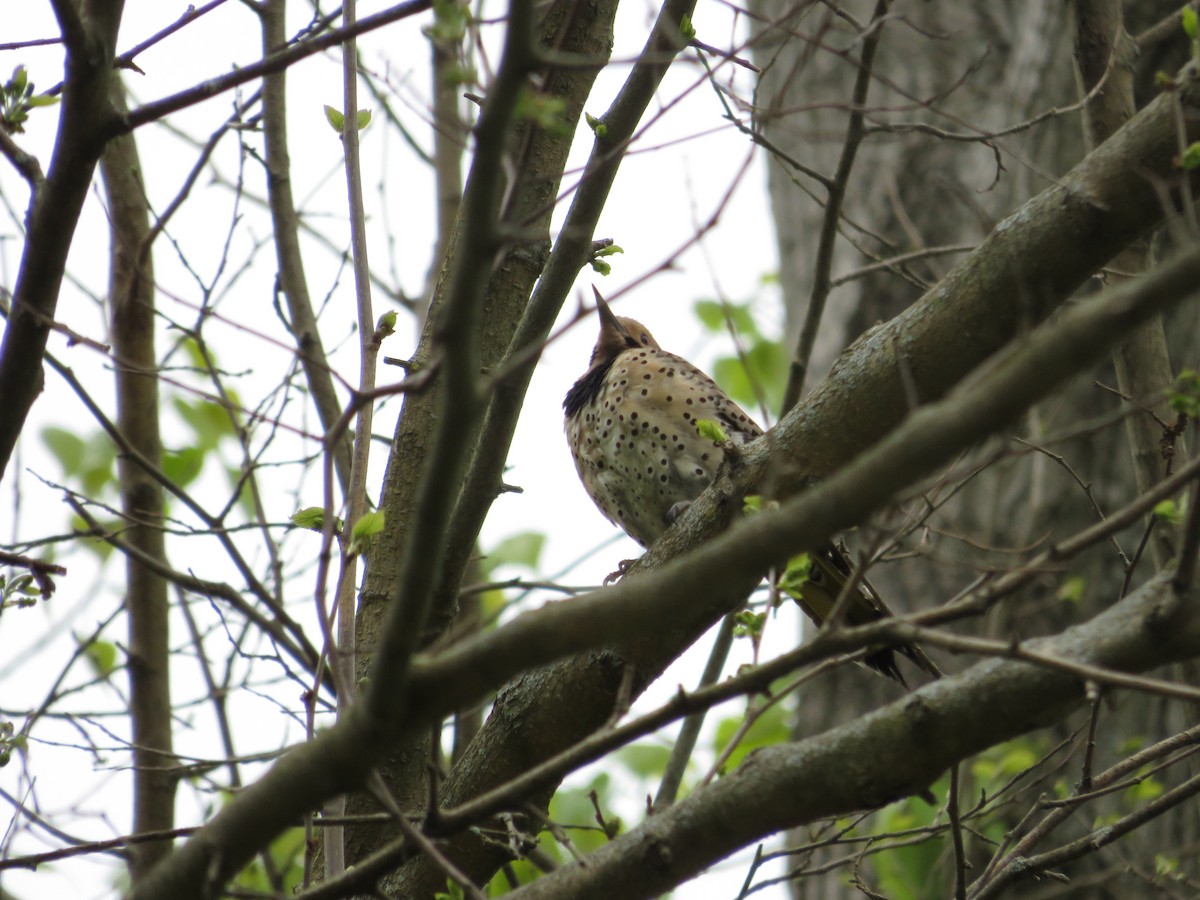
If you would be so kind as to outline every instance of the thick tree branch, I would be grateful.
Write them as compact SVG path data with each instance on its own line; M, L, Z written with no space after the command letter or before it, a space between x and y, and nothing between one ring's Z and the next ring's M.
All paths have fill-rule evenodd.
M812 475L826 475L876 441L901 419L908 408L900 371L907 368L923 400L941 396L981 360L1041 320L1125 244L1162 221L1166 215L1151 185L1175 182L1176 114L1171 97L1162 97L1050 189L1013 214L936 288L896 320L867 334L844 355L832 375L766 439L747 451L745 476L736 489L709 490L648 554L638 568L652 568L682 555L717 535L741 508L727 499L750 484L785 498L806 486ZM749 542L724 557L724 564L692 582L694 565L655 582L658 592L682 590L691 600L656 622L648 622L639 598L607 624L619 633L622 614L643 623L645 638L623 641L617 653L590 654L523 675L508 690L468 754L441 787L446 803L459 803L510 779L605 725L620 689L623 664L637 670L634 688L638 692L722 613L736 606L771 564L802 545L800 538L785 549ZM500 652L455 671L467 683L472 665L479 676L493 682L503 659L515 663L508 675L520 670L538 642L567 640L558 623L537 637L527 633ZM848 513L855 504L842 497L840 509L821 508L814 521L837 515L840 524L808 539L811 543L864 520L870 508ZM1200 130L1196 81L1188 78L1181 91L1184 127L1193 139ZM487 848L456 846L455 853L480 852L477 876L483 878L493 861ZM581 646L592 646L599 623L575 621ZM530 798L539 803L552 794L550 786ZM706 561L719 544L705 545Z
M441 410L417 501L416 519L422 526L409 530L402 553L402 567L391 597L390 610L372 673L372 681L362 700L368 715L382 728L401 719L406 701L402 685L406 684L411 657L418 647L431 608L445 550L442 538L452 512L446 498L454 496L470 456L470 435L482 410L478 381L481 308L487 282L471 262L486 264L495 260L504 243L501 237L504 147L517 99L535 60L532 43L532 6L530 0L511 0L503 61L476 128L476 157L463 198L463 226L459 247L463 256L450 283L445 303L434 326L436 344L444 356Z
M1098 358L1126 330L1200 290L1200 253L1198 249L1134 285L1077 308L1034 333L945 399L918 410L888 438L818 486L783 504L777 512L746 519L693 556L626 580L611 589L544 608L490 634L467 640L415 665L403 696L357 707L334 728L284 758L147 878L133 897L200 897L208 884L220 884L270 838L306 810L360 783L399 733L411 733L498 686L519 671L617 640L626 659L651 661L674 648L744 596L744 591L774 560L814 544L885 505L901 488L948 461L959 451L1005 425L1071 375ZM588 682L562 666L533 673L549 701L577 692ZM575 699L596 705L620 678L595 681L589 696ZM769 434L757 444L794 456L796 447ZM485 729L473 747L484 753L498 746ZM390 720L372 722L363 712L376 709L394 715ZM576 662L575 670L594 675L596 668ZM381 691L383 680L372 680L370 692ZM463 763L479 759L472 751ZM511 710L511 698L499 705Z
M1084 119L1086 146L1091 148L1101 144L1134 115L1133 64L1137 51L1125 30L1120 0L1072 0L1069 7L1075 30L1074 43L1076 66L1085 93ZM1144 492L1168 471L1161 447L1163 428L1159 421L1171 419L1167 390L1174 380L1162 320L1153 318L1122 341L1112 353L1118 388L1139 411L1125 420L1137 488ZM1110 267L1118 274L1109 277L1116 280L1138 276L1153 263L1148 238L1136 241L1115 257ZM1155 567L1161 569L1174 557L1175 530L1167 522L1157 522L1151 547Z
M320 421L327 434L333 427L342 412L310 298L299 238L299 219L291 187L291 166L287 136L286 67L263 75L263 126L267 180L267 198L271 214L278 272L278 284L287 305L289 328L296 342L300 362ZM261 9L263 59L267 59L286 43L285 20L286 0L266 0ZM347 433L331 447L336 474L344 492L350 481L351 439Z
M1181 173L1175 163L1179 127L1191 141L1200 138L1200 84L1193 73L1181 79L1177 96L1162 95L1057 182L1002 221L977 249L914 305L886 325L869 330L840 359L828 379L816 388L799 416L789 416L781 425L779 439L798 448L789 472L775 472L791 490L807 477L828 474L893 427L910 408L904 385L906 371L921 403L940 396L987 356L1049 315L1115 254L1174 214L1163 206L1160 192L1181 184ZM751 467L759 465L766 450L747 458ZM1177 101L1183 117L1177 119Z
M57 0L55 8L67 47L66 76L57 137L46 179L32 197L27 219L28 227L10 310L0 349L0 397L4 398L4 411L0 418L0 480L3 476L31 406L43 386L42 359L53 320L67 255L98 158L104 148L106 126L114 119L109 90L116 35L122 7L120 2L88 4L92 15L85 26L71 0Z
M598 136L546 266L533 289L504 359L494 368L505 373L494 386L477 444L469 479L463 487L450 530L450 572L463 572L488 509L495 499L508 452L497 452L511 444L527 389L542 348L567 295L593 250L592 241L597 223L636 128L666 72L669 62L684 45L678 20L693 11L695 0L678 0L665 4L638 60L610 109L601 119L605 126L604 136ZM548 223L549 205L538 211L539 218ZM446 593L457 593L458 581L444 586Z
M851 527L891 501L897 492L940 467L962 450L1003 428L1068 378L1098 360L1112 343L1150 316L1200 294L1200 250L1193 250L1138 282L1074 309L1018 342L945 398L916 410L890 434L820 484L783 503L777 511L743 519L698 552L641 572L609 589L548 606L501 629L458 644L417 667L418 683L446 683L445 689L472 695L527 668L531 659L552 660L568 643L575 652L623 636L631 619L657 642L684 623L704 625L711 613L702 608L724 603L750 578L755 579L775 561L816 545L830 534ZM786 420L749 449L748 456L767 451L785 459L798 451L785 432ZM753 482L721 480L705 496L728 497L750 489ZM670 533L648 554L655 558Z
M155 294L152 258L149 252L150 216L136 143L130 134L110 142L100 166L108 201L110 226L110 267L111 337L116 360L117 428L142 459L158 460L163 456L159 420L158 364L155 349ZM134 777L133 832L165 832L173 828L177 776L173 770L169 622L170 608L166 581L155 567L144 565L137 556L126 555L129 675ZM127 525L125 540L144 555L167 567L164 527L164 490L133 458L122 458L118 465L123 512ZM140 844L130 853L130 871L134 882L171 851L169 841ZM118 78L113 79L113 105L117 110L124 108L124 90Z
M869 715L808 740L754 751L740 768L589 855L584 862L569 864L513 893L522 900L655 897L745 845L786 828L881 805L928 787L951 765L993 745L1062 719L1085 702L1085 683L1073 674L1020 662L990 660L960 675L940 680ZM1157 580L1094 619L1054 637L1031 642L1032 649L1093 665L1137 671L1200 654L1200 615L1163 580Z

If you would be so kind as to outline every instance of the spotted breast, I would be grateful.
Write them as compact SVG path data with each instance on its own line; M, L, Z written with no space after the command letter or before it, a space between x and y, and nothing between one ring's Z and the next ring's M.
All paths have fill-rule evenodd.
M567 436L579 475L589 495L606 517L646 548L666 530L673 510L694 499L712 482L722 458L721 444L702 434L698 422L708 420L718 423L728 439L744 444L763 433L756 423L705 374L681 358L661 349L644 325L632 319L615 316L597 294L601 330L587 373L576 382L564 400Z
M648 547L669 527L679 509L699 496L714 479L724 454L724 443L703 432L699 423L708 420L719 425L726 441L744 445L762 434L760 427L705 374L675 354L663 350L645 327L634 319L615 316L597 291L600 333L585 374L572 386L564 401L566 434L582 484L602 513L644 547ZM808 580L792 596L819 627L829 615L852 573L851 562L841 548L827 542L811 550ZM866 624L891 615L872 586L861 578L843 615L847 625ZM872 668L904 685L890 646L872 650L863 661ZM935 664L915 645L903 644L896 648L933 678L940 674Z

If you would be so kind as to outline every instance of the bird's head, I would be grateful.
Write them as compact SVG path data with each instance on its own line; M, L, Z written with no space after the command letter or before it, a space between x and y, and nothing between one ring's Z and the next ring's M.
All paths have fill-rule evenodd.
M591 357L590 365L594 367L599 363L609 362L625 350L642 347L657 350L661 349L646 327L632 318L615 316L599 292L593 288L600 320L600 333Z

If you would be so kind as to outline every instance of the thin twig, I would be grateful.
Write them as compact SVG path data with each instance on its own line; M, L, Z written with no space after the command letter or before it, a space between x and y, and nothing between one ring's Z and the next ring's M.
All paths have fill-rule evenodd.
M816 257L813 285L803 323L791 364L781 412L786 413L796 404L802 393L813 348L831 286L831 272L837 230L850 177L858 151L864 137L863 110L873 75L873 62L883 31L882 24L890 5L890 0L877 0L871 23L862 41L862 47L843 147L828 193Z

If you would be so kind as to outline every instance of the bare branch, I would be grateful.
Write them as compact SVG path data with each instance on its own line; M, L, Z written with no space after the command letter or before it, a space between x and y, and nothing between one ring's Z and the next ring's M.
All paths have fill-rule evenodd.
M352 26L332 30L273 53L259 62L238 69L225 75L210 79L174 95L143 105L124 116L114 127L116 134L129 131L271 73L281 71L301 60L334 47L352 37L356 37L431 8L432 0L408 0L391 8L360 20Z

